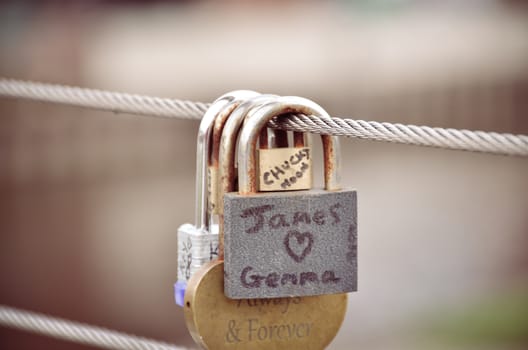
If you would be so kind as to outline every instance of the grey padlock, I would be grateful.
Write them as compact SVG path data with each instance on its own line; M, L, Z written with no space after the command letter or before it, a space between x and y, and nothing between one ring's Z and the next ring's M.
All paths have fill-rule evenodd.
M211 196L216 194L209 193L211 187L206 174L209 161L211 157L211 139L216 120L222 116L229 113L243 101L259 94L252 91L241 90L228 93L215 100L206 112L200 123L197 139L196 184L196 201L195 224L183 224L178 229L178 279L174 286L175 300L178 305L182 306L187 283L191 275L205 263L218 257L218 225L212 223L210 208Z
M229 193L224 196L224 267L225 271L224 288L226 296L233 299L302 296L352 292L357 290L357 199L355 190L341 190L339 164L340 156L339 143L336 137L323 135L325 190L257 193L256 172L256 143L261 129L275 116L292 113L330 117L323 109L311 101L297 97L282 97L249 111L239 136L238 149L238 165L239 193Z

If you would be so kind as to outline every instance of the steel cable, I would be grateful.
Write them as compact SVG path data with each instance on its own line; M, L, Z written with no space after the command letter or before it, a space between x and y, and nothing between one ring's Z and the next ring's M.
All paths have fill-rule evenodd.
M279 129L350 137L362 139L470 151L519 156L528 156L528 136L503 133L437 128L422 126L386 123L340 118L324 118L308 115L289 115L280 117L270 122L269 126ZM154 97L82 88L7 79L0 79L0 96L16 98L22 98L111 111L118 113L127 113L169 118L200 119L210 104L201 102Z
M171 344L111 330L105 328L97 327L33 312L23 310L3 305L0 305L0 324L4 326L36 333L52 337L84 344L110 349L149 350L185 350L185 348Z

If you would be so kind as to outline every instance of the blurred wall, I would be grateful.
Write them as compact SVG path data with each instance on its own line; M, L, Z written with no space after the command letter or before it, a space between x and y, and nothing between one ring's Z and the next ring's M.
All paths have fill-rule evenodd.
M136 2L10 3L0 4L0 74L4 76L209 102L228 90L246 88L259 91L310 97L325 107L332 115L352 118L528 134L528 13L514 2L427 2L401 1L301 3L183 2L182 4ZM191 346L180 309L173 304L172 285L176 277L176 228L194 216L194 150L197 121L151 119L17 100L0 99L0 302ZM528 220L528 162L524 159L343 139L344 185L359 189L360 261L360 292L351 295L345 325L330 348L397 349L518 349L526 347L528 320L518 315L528 314ZM28 348L79 349L83 346L0 328L0 348Z

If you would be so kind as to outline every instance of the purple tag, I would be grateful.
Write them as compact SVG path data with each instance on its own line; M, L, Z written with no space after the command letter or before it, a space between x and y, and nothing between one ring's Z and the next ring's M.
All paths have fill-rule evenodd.
M174 290L175 300L176 304L182 307L184 306L184 297L186 289L186 282L184 281L179 281L174 284Z

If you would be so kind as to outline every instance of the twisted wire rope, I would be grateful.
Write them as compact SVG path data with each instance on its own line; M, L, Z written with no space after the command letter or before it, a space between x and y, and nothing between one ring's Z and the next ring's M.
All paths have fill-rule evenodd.
M528 156L528 136L503 133L451 129L432 127L338 118L323 118L311 115L298 114L278 117L269 123L270 127L286 130L351 137L362 139L432 147L518 156ZM118 113L126 113L169 118L200 119L210 105L209 103L163 98L83 88L6 79L0 79L0 96L16 98L23 98L47 102L51 102L111 111Z
M346 136L363 139L450 149L520 156L528 156L528 136L503 133L437 128L381 122L334 118L323 118L305 115L288 115L271 121L270 126L286 130L311 132L321 134L328 134L340 136Z
M52 84L46 84L34 82L30 82L8 79L0 79L0 94L6 97L21 98L71 105L104 110L120 113L125 113L156 116L159 117L189 119L200 119L209 106L208 103L153 97L148 96L74 87Z
M77 322L19 309L3 305L0 305L0 324L4 326L23 330L84 344L110 349L145 350L185 350L185 348L171 344L111 330L105 328L93 326Z

